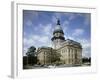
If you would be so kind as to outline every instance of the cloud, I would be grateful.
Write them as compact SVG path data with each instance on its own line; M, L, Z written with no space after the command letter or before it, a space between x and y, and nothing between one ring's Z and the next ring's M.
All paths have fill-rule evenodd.
M45 34L49 36L53 33L51 33L52 31L52 24L46 24L48 25L44 25L43 30L44 34Z
M37 48L43 46L47 46L51 47L51 43L52 29L52 24L48 24L42 25L44 24L39 24L36 28L35 26L32 34L31 34L24 32L24 56L25 54L26 53L28 48L31 46L35 46ZM34 33L35 30L37 33Z
M76 18L76 15L73 13L71 13L69 17L69 20L72 20Z
M79 13L76 15L82 18L84 18L84 22L83 22L85 26L88 26L90 24L91 20L91 14L89 13L82 13L84 14Z
M82 49L83 53L83 55L82 53L83 57L90 57L91 55L91 41L86 39L77 39L77 41L81 43L83 50Z
M30 37L26 38L24 38L24 45L29 46L33 45L37 47L39 46L43 46L40 44L48 44L49 41L50 43L49 37L47 36L36 35L32 34L34 35L30 35Z
M73 37L69 35L64 35L65 39L68 39L75 40L74 37Z
M67 20L65 20L62 25L65 26L69 25L69 21Z
M27 49L31 46L35 44L34 40L32 38L28 38L24 37L23 42L23 46L24 44L23 51L24 49L23 55L26 55Z
M27 49L31 46L35 46L37 48L43 46L49 46L50 48L51 44L51 41L49 40L51 40L49 36L41 35L32 34L32 35L27 36L29 37L24 37L24 55L26 53Z
M63 29L64 33L66 33L68 29L69 25L69 21L67 20L65 20L61 26Z
M67 12L69 13L64 13L64 15L69 21L73 20L79 16L75 13Z
M91 44L90 40L84 39L78 39L77 41L81 43L82 47L82 56L85 57L91 57Z
M23 52L23 56L26 56L27 51L28 49L29 48L24 46Z
M65 35L65 39L69 39L79 42L82 46L82 56L85 57L90 57L91 55L91 41L84 38L77 38L70 35Z
M26 25L26 26L30 26L29 27L33 25L31 20L27 20Z
M85 30L81 29L77 28L79 29L75 29L72 34L74 36L79 36L83 34L85 32L83 31Z
M91 47L91 41L86 39L84 39L80 38L82 39L77 39L77 41L81 43L83 48L87 48Z
M38 34L41 35L51 36L52 32L51 34L52 30L52 24L51 23L49 24L40 24L36 27L34 27L34 31L37 32L36 34L40 33Z
M39 36L38 42L41 43L46 44L48 41L49 43L49 39L48 36ZM43 46L41 44L39 45Z

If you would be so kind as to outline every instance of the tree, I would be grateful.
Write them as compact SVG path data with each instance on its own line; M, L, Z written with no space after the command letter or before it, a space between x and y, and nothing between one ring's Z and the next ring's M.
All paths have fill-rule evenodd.
M91 58L89 57L90 58L85 57L83 58L82 59L83 64L84 63L91 62Z
M27 64L31 64L32 65L36 63L37 61L36 52L36 48L34 46L30 46L32 47L29 47L27 53L26 52L27 58Z
M36 54L36 48L34 46L30 46L32 47L28 48L28 50L26 54L28 56L35 56Z

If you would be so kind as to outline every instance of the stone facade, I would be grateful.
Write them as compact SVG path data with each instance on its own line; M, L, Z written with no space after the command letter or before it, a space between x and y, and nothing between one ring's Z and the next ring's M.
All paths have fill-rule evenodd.
M72 65L77 64L81 64L82 62L82 48L80 44L74 41L67 39L69 40L67 40L61 45L64 45L57 50L57 51L61 53L61 55L60 59L63 63L64 64L74 64Z
M37 53L38 53L37 57L39 61L38 63L43 64L50 64L51 62L50 58L51 54L52 50L51 52L52 48L48 47L42 47L38 49Z
M64 35L63 29L62 29L60 25L60 21L58 19L57 24L57 26L55 28L53 32L53 36L51 40L52 40L53 47L52 45L53 48L47 47L45 47L39 48L37 52L38 52L38 59L40 64L52 64L52 55L56 54L54 53L60 54L60 61L59 62L63 63L61 64L76 65L80 65L82 62L82 48L81 44L77 42L70 39L65 40Z

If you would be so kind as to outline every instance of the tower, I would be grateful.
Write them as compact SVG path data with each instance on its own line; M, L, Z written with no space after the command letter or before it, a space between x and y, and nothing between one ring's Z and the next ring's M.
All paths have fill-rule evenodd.
M60 24L60 20L58 18L57 23L55 27L53 32L53 36L51 40L52 40L54 50L55 49L57 49L61 47L61 43L65 41L64 34L63 30L62 29Z

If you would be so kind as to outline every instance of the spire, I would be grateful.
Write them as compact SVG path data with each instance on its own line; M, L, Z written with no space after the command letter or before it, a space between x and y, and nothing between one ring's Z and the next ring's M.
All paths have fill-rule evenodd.
M64 34L62 27L61 28L59 17L57 20L57 23L54 29L54 30L53 34L58 33L58 32Z
M60 25L60 20L58 18L57 23L57 25Z

